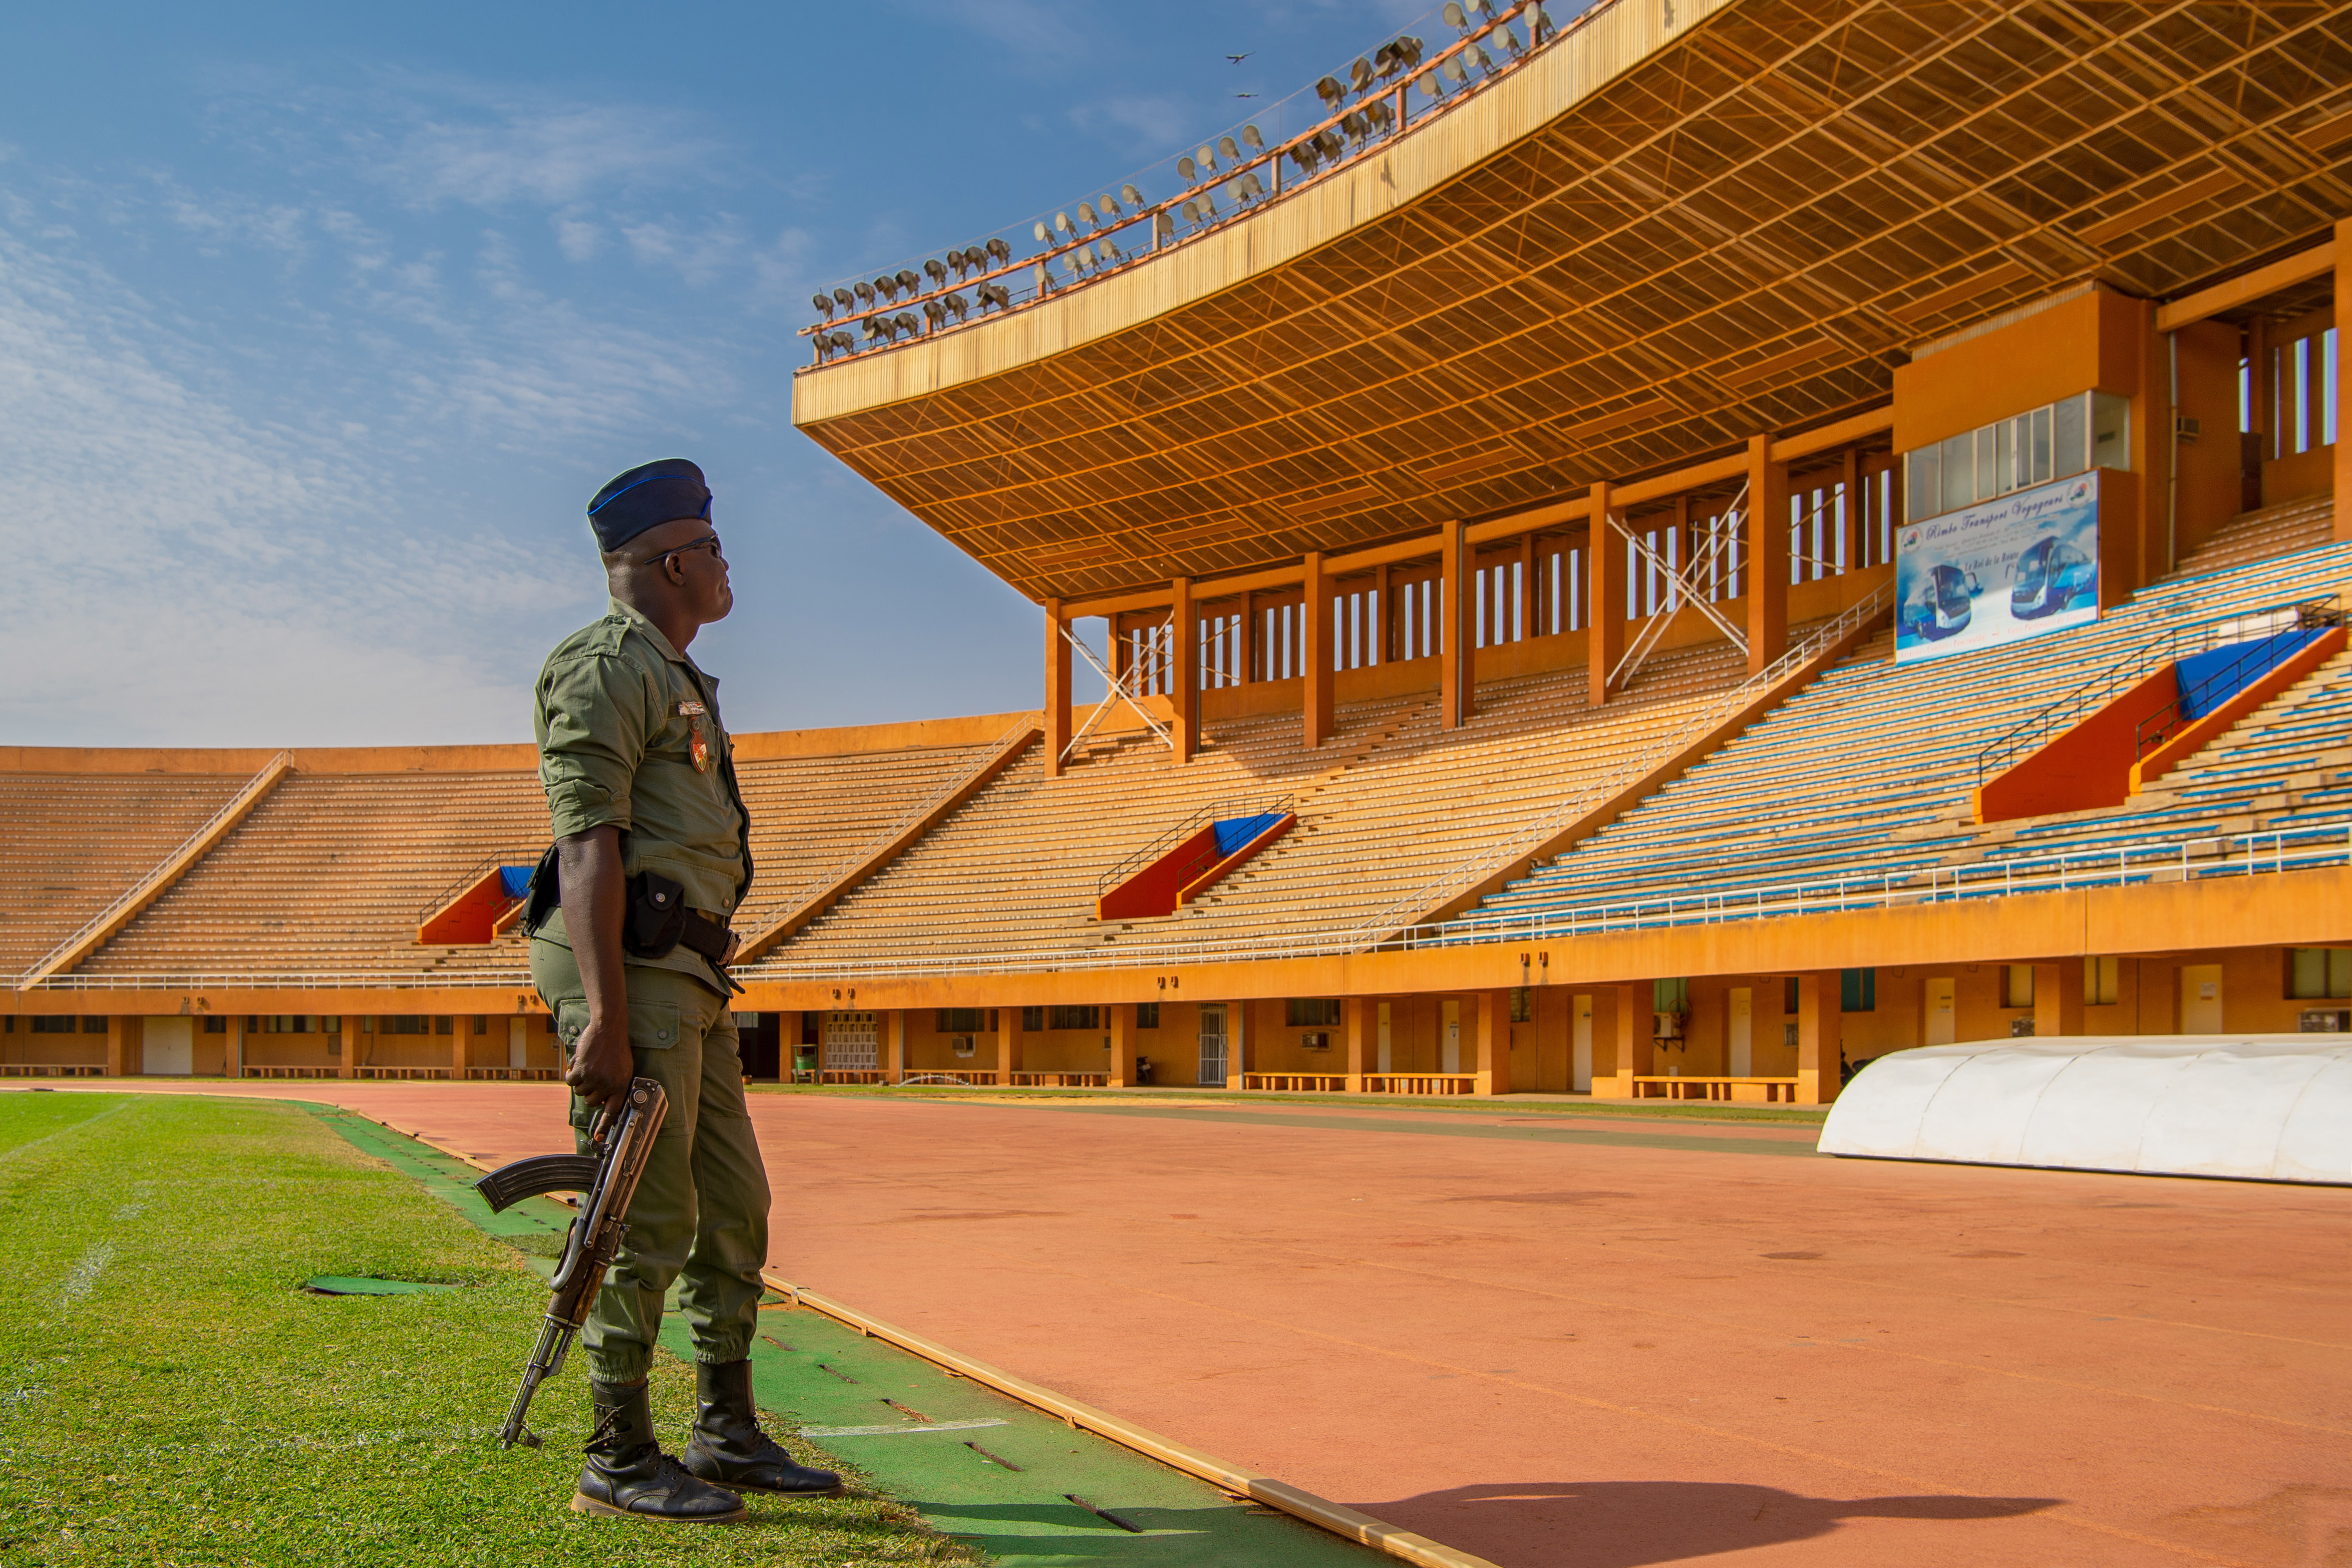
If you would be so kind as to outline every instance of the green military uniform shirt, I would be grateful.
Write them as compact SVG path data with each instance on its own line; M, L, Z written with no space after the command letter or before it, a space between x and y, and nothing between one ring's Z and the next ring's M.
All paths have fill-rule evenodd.
M614 600L605 617L563 640L547 658L535 686L534 727L554 836L559 841L609 823L621 830L625 877L650 870L681 883L689 906L724 923L738 907L753 877L747 819L717 702L718 680L703 673L636 610ZM682 945L659 959L627 956L626 963L679 971L709 982L710 967ZM533 934L569 948L560 907Z

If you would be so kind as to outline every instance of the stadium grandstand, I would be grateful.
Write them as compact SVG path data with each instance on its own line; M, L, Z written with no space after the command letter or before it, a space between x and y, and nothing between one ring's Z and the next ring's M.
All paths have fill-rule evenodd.
M750 1070L830 1081L1828 1103L1856 1065L1905 1048L2021 1036L2343 1030L2352 1020L2352 550L2335 310L2352 255L2352 5L1833 0L1499 1L1444 10L1252 123L1034 222L826 291L793 392L798 430L1042 608L1042 701L1036 711L735 737L760 879L735 923ZM514 922L548 827L529 746L282 751L0 750L0 1073L551 1078L558 1057ZM1074 702L1076 662L1100 664L1108 697Z

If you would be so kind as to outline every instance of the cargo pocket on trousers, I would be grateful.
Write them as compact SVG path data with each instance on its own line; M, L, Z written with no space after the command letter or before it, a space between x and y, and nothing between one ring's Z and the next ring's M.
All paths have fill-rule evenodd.
M668 1049L678 1043L680 1025L678 1006L672 1002L633 1002L629 1003L630 1042L635 1049L646 1050Z

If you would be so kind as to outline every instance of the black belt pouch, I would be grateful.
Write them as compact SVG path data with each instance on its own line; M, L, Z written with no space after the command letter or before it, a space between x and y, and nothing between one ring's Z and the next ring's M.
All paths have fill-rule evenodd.
M676 948L686 928L688 913L683 883L645 870L626 882L627 906L623 933L624 950L636 957L653 958L665 956Z

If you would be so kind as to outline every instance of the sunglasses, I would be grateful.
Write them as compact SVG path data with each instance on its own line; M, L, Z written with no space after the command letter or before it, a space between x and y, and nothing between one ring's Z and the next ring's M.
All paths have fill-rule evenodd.
M721 546L719 537L714 532L689 543L660 553L641 562L645 566L650 566L666 560L674 556L707 549L715 559L721 559Z

